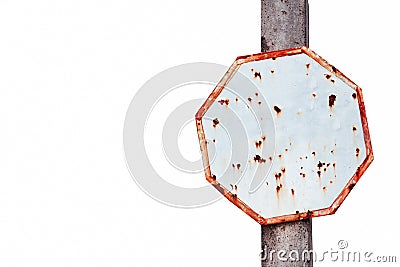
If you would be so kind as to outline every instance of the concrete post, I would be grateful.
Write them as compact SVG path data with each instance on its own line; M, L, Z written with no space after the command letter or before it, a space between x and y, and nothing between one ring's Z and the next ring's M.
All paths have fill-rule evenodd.
M264 52L284 49L309 45L309 17L308 0L261 0L261 50ZM273 266L313 266L312 254L306 253L312 251L312 223L311 219L301 221L277 224L276 225L262 226L261 240L262 250L263 251L261 263L262 267ZM291 259L296 258L297 254L299 261L291 261Z

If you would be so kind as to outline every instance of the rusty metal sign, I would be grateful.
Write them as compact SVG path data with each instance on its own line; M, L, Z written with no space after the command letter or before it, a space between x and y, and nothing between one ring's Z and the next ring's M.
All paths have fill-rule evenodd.
M206 178L224 196L262 225L291 221L332 214L336 211L373 160L373 155L367 121L361 89L338 70L308 48L298 48L238 57L197 113L196 120Z

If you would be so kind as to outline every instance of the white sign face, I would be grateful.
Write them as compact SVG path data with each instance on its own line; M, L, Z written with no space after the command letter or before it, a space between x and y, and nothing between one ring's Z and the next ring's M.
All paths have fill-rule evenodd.
M232 202L261 224L271 224L331 214L335 212L372 161L373 157L361 89L347 78L339 71L306 47L236 58L237 59L196 115L197 126L207 180L218 190Z

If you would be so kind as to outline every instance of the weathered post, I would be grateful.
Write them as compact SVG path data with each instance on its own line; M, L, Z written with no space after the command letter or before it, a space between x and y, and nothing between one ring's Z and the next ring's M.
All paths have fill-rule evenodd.
M265 52L303 46L308 46L309 40L309 11L308 0L261 0L261 51ZM271 225L261 225L262 263L262 267L271 266L313 266L312 253L306 253L312 251L312 222L310 218L305 220ZM287 260L289 256L297 256L297 252L299 256L299 262L294 262ZM293 255L288 254L292 252Z

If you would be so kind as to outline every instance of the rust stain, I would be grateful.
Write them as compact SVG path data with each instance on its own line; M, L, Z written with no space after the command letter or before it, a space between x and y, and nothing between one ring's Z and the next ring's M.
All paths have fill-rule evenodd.
M356 151L356 157L359 157L360 150L357 146Z
M273 74L275 73L275 70L272 70L270 71L272 75Z
M357 94L355 93L352 94L353 99L356 99L357 98Z
M295 191L292 187L291 192L291 193L294 198L295 192Z
M226 100L222 99L217 102L220 103L220 104L223 105L226 104L224 105L228 106L230 101L229 99L224 99Z
M265 163L266 161L267 160L261 157L261 156L257 154L257 155L254 156L253 160L256 162L261 163Z
M254 78L259 78L261 80L262 79L261 74L260 72L254 72Z
M278 106L274 106L274 108L275 112L279 115L282 111Z
M218 118L214 118L216 119L213 119L213 127L216 128L216 127L219 123L219 122Z
M311 68L310 67L310 63L307 63L306 66L307 69Z
M329 80L332 76L333 75L327 74L324 75L327 80Z
M259 141L255 141L255 143L256 149L260 149L262 145L262 141L260 139Z
M335 103L336 99L336 95L333 94L329 96L329 107L332 109Z

